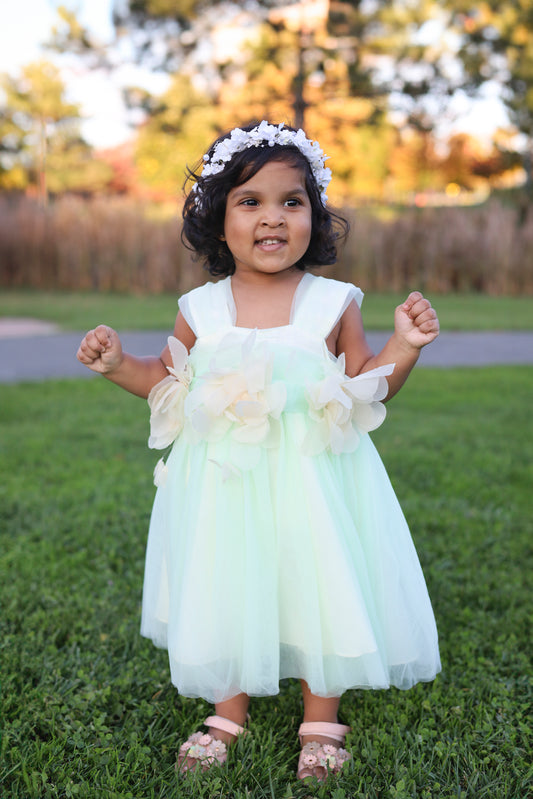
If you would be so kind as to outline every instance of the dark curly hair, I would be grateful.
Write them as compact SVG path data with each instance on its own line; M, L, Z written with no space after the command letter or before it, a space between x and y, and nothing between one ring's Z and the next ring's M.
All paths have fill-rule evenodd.
M192 180L198 185L187 193L182 214L183 218L182 240L186 247L195 252L198 258L203 258L205 266L212 276L231 276L235 270L234 259L223 237L227 197L231 189L248 181L269 161L282 161L291 167L302 169L305 176L305 185L311 204L312 232L308 249L295 266L301 270L335 263L337 255L337 241L346 239L349 229L348 221L323 205L318 187L308 160L296 146L275 144L274 146L251 147L235 154L221 172L205 177L201 176L202 160L193 170L189 169L185 185ZM217 138L207 153L211 156L218 143L230 136L229 132ZM257 124L251 124L241 129L250 132ZM287 130L296 131L289 126L285 126Z

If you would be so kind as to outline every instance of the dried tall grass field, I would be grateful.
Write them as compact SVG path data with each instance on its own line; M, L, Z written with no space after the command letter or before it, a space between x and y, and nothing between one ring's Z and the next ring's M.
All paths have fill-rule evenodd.
M183 292L203 282L206 277L180 239L181 228L179 213L164 217L127 198L94 198L63 197L44 209L29 200L0 200L0 287L19 288L150 293ZM518 210L494 200L479 207L412 208L380 214L370 209L341 211L350 219L351 233L330 276L364 285L366 290L401 292L415 285L427 292L479 292L495 295L533 295L533 211L524 220Z

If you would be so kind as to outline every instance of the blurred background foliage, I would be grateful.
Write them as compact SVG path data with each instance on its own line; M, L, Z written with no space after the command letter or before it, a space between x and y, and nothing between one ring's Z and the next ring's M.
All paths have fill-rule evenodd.
M341 258L339 269L344 275L361 266L361 250L384 251L392 228L409 219L413 241L421 230L444 224L445 216L431 213L434 207L469 215L477 232L486 231L488 218L511 244L491 279L481 279L472 265L467 246L484 253L486 246L467 234L468 225L453 222L465 233L454 237L455 257L473 277L467 287L473 290L518 292L531 291L531 281L514 262L533 263L531 154L533 150L533 0L510 2L438 0L384 2L377 0L279 2L259 0L245 4L186 0L116 0L114 10L115 39L104 46L96 40L71 11L61 6L47 45L49 53L74 55L85 68L102 70L111 76L123 60L126 42L129 58L152 71L163 71L171 77L164 92L156 95L134 84L124 89L124 100L133 121L130 140L119 146L96 152L82 136L80 107L68 101L60 71L50 59L28 64L18 73L1 76L4 101L0 107L0 192L4 221L0 231L0 285L53 285L74 288L79 268L71 270L73 285L63 286L69 271L56 260L66 238L53 245L50 235L65 225L67 199L82 220L94 215L103 241L123 240L126 217L137 230L159 225L159 233L147 237L162 242L163 230L172 230L163 249L148 260L164 260L165 281L153 276L153 291L188 286L195 278L167 277L189 261L169 220L179 210L186 167L194 166L215 137L233 126L264 118L299 125L327 151L334 176L329 193L331 202L345 209L364 209L357 218L359 239L349 267ZM497 92L508 113L509 125L482 140L453 128L454 101L457 97L484 98L488 89ZM446 262L449 274L440 281L442 290L457 290L456 263ZM78 287L101 285L93 265ZM21 265L33 245L52 259L32 252L33 269ZM17 242L11 227L14 219L32 229L17 228L26 243ZM124 265L121 289L130 289L131 266ZM80 256L86 264L105 256L84 251ZM415 266L416 272L434 271L434 262ZM371 266L365 266L369 282L376 282ZM49 238L37 245L39 229Z

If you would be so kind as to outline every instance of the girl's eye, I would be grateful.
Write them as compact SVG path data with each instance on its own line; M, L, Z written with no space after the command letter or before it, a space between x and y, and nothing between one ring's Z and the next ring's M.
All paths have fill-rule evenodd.
M255 207L259 205L259 199L251 197L241 199L239 204L246 207ZM288 207L296 207L302 205L301 199L297 197L292 198L288 198L283 204Z

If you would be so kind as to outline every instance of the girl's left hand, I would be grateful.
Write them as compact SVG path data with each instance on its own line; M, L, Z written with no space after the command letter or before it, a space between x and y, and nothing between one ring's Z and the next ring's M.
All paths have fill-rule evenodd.
M410 294L404 303L397 307L395 313L395 333L412 347L419 349L433 341L439 335L439 323L437 315L430 302L419 292L415 291Z

